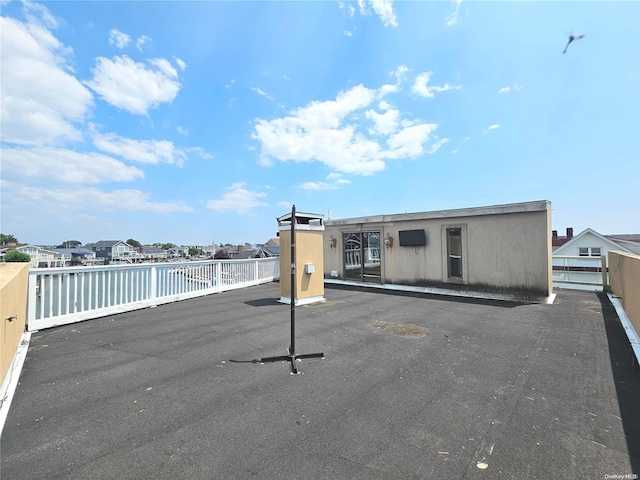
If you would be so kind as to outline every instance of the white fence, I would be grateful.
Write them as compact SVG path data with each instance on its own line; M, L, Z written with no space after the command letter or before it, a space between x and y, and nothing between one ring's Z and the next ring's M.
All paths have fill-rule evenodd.
M167 303L268 282L279 278L279 257L262 259L238 260L217 260L189 262L117 265L89 267L68 267L31 269L29 275L29 287L27 321L27 330L32 331Z
M553 274L552 276L554 285L560 288L570 288L579 289L602 290L603 286L608 284L607 268L605 256L592 257L572 256L557 256L552 256Z

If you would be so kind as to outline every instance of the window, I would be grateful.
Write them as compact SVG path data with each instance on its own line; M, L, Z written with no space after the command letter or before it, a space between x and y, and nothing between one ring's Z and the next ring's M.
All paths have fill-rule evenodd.
M591 256L601 256L601 248L597 247L592 247L591 250Z
M600 247L580 247L579 246L578 251L579 256L587 256L598 257L602 255Z
M461 228L449 228L446 230L447 234L447 253L448 273L448 277L453 278L462 278L462 243Z
M589 256L589 248L587 247L581 247L577 250L579 250L579 256Z

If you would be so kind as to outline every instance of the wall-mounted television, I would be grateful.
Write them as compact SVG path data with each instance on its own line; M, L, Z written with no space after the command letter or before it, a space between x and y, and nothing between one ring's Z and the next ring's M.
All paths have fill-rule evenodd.
M426 237L424 229L419 229L417 230L409 230L399 231L399 246L422 246L426 245Z

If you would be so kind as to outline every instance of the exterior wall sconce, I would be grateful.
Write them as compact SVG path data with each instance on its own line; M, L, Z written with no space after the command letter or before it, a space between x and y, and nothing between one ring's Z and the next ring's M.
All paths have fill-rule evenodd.
M386 247L388 248L392 248L393 244L393 237L388 233L387 232L384 242Z
M337 245L337 241L335 237L332 235L330 235L329 244L331 249L335 249Z

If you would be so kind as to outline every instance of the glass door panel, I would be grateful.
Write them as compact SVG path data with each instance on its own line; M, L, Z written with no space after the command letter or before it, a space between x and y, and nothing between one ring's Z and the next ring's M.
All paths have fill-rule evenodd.
M361 235L358 233L343 233L344 243L344 255L345 279L361 281L362 277L362 263L361 254L362 248Z
M363 256L363 281L368 282L380 283L381 279L381 266L380 243L380 232L362 232Z
M344 253L345 279L358 281L380 283L381 279L381 273L380 232L364 232L360 233L343 233Z

